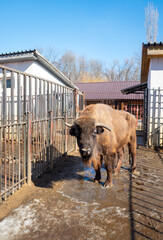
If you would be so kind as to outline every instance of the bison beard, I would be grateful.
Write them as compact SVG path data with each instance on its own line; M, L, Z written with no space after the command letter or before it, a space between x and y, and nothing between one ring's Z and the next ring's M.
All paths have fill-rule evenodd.
M131 171L135 170L136 166L136 122L135 117L131 114L127 112L113 109L107 105L103 104L88 105L82 112L80 116L75 121L73 125L67 124L66 122L66 126L70 127L70 135L75 136L78 144L80 153L82 157L84 164L89 165L93 165L96 172L95 178L95 182L99 182L101 178L101 167L103 160L106 167L107 174L107 178L105 182L104 186L112 186L112 174L114 167L116 156L118 156L118 162L115 171L116 175L120 170L122 164L123 156L123 150L125 145L128 145L129 150L129 154L132 160L131 163Z

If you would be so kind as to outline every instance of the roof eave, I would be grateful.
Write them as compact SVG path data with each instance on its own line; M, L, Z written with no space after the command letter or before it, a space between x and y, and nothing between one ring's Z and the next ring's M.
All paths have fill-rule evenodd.
M132 93L138 94L142 93L139 91L144 91L147 87L147 82L144 83L139 84L126 88L121 90L122 93L126 95L130 94L130 93L134 94Z
M15 62L30 61L37 60L37 58L32 54L30 54L26 56L21 55L23 56L16 56L6 57L0 58L0 63L10 63Z

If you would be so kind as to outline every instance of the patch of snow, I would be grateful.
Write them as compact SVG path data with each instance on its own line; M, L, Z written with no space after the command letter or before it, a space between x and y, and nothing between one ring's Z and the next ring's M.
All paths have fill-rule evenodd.
M12 215L6 218L0 222L0 239L7 240L11 240L15 238L15 236L22 234L26 234L30 232L29 231L30 226L32 226L35 220L34 221L35 212L32 212L31 209L31 204L26 206L21 206L14 210Z

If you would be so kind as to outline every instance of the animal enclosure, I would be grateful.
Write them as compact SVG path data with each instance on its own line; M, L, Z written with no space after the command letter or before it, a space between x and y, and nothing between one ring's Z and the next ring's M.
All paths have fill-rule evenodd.
M163 89L157 88L159 89L150 89L145 91L145 98L144 108L145 106L144 113L144 120L145 126L144 124L145 141L147 146L150 146L163 147Z
M76 116L78 108L77 104L81 98L78 95L77 91L71 88L62 85L58 85L48 80L44 79L2 66L0 66L0 198L5 200L7 196L13 193L18 189L26 182L30 183L32 178L36 178L49 168L52 168L57 162L60 156L75 149L75 140L68 134L65 125L65 121L71 123L73 122ZM10 84L6 83L9 78ZM79 106L84 106L81 102Z

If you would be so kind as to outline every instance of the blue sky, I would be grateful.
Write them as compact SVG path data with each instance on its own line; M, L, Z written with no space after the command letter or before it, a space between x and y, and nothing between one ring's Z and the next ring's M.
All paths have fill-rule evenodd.
M71 50L78 56L84 56L88 59L97 59L107 64L111 64L113 60L117 60L122 61L135 55L135 53L141 52L142 42L146 42L145 27L144 28L145 13L144 9L149 1L147 0L45 0L7 0L0 3L0 53L32 49L37 48L44 48L53 47L57 49L62 53L66 50ZM157 42L163 41L163 0L155 0L153 1L155 7L157 6L159 14L159 18Z

